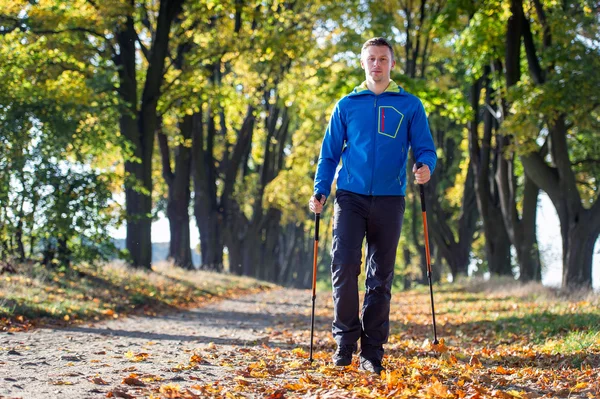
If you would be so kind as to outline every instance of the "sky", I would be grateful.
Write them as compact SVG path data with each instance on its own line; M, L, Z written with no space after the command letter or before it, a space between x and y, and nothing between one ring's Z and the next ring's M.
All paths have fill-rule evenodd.
M538 207L537 224L538 243L540 250L542 261L545 268L542 275L542 284L549 286L560 286L562 279L562 266L561 262L562 252L562 246L559 220L555 210L549 198L545 193L541 193ZM152 225L152 242L169 242L170 236L168 219L162 217ZM593 286L595 290L600 290L600 239L595 244L593 263ZM191 242L193 248L199 243L199 233L193 218L190 224ZM114 233L113 238L125 238L126 231L124 225ZM435 228L435 225L430 225L430 229Z

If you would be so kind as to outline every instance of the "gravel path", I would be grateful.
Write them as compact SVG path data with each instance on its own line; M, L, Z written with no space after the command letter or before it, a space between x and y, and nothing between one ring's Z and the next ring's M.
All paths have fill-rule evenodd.
M44 328L22 333L0 333L0 398L77 398L124 397L145 397L148 393L144 387L159 384L180 384L195 383L205 385L215 381L231 379L236 367L252 360L243 358L249 349L268 343L270 347L292 349L298 346L306 347L310 325L310 291L279 289L234 299L221 300L193 310L153 317L134 317L60 329ZM330 321L327 317L318 317L316 326L325 338ZM318 304L322 309L326 301L318 298ZM123 379L133 374L129 385ZM321 345L327 345L326 338L322 339ZM296 332L285 334L283 330Z

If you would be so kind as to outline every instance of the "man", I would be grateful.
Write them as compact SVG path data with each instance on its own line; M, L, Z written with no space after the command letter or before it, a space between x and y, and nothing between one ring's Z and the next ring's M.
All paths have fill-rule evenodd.
M338 366L350 366L359 338L361 343L360 368L378 374L382 371L383 345L388 340L391 291L396 253L405 208L406 170L408 150L412 147L416 162L424 164L418 170L413 166L416 182L422 184L428 182L436 164L437 158L423 105L418 98L406 92L390 79L390 72L395 65L393 49L384 38L372 38L363 45L361 53L361 66L365 71L366 80L336 104L323 140L314 185L314 194L308 203L312 212L321 213L341 157L342 166L338 173L335 203L331 269L334 305L333 335L338 345L332 361ZM365 234L367 242L366 267L366 289L362 313L359 319L358 276L361 271L361 250ZM315 198L316 193L321 195L320 202Z

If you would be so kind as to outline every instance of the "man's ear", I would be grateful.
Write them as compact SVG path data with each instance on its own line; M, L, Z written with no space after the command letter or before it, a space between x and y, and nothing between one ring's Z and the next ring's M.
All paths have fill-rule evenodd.
M393 59L392 64L390 69L393 69L394 68L396 64L395 59L394 61Z
M362 69L365 69L362 57L360 59L360 64Z

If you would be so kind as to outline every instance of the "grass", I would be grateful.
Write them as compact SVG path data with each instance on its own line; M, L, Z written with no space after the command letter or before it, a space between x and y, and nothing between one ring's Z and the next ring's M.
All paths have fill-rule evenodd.
M578 368L587 364L598 368L600 357L600 295L587 291L568 292L542 286L538 283L521 283L504 279L493 279L488 282L474 281L461 283L449 289L445 285L438 293L439 308L441 328L448 340L463 348L472 345L465 343L465 336L477 343L472 348L479 346L488 347L511 347L525 353L530 349L538 354L540 362L551 368L568 366ZM528 349L521 351L520 347Z
M580 351L587 351L596 346L596 347L600 348L600 332L591 330L587 331L573 331L569 332L559 339L550 339L545 342L545 348L555 354L566 353L574 353Z
M155 314L166 311L197 306L210 300L271 288L273 285L248 278L203 271L186 271L164 262L152 266L152 270L148 271L131 268L119 263L112 263L101 266L79 265L65 271L49 270L37 264L21 264L17 266L18 273L0 275L0 331L21 330L44 325L61 325L112 318L130 314Z

